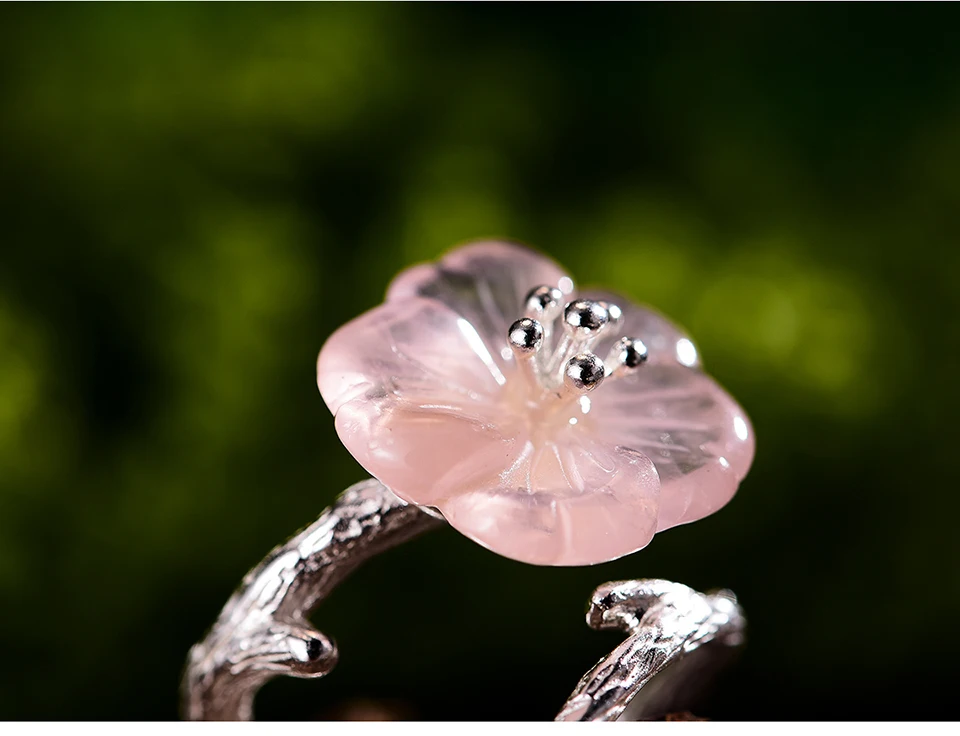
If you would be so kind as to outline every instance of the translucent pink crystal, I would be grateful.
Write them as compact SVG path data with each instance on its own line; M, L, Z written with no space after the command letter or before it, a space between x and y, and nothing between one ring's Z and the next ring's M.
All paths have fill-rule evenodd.
M603 383L591 393L573 397L538 390L527 380L507 342L508 326L524 313L524 297L535 285L553 285L572 298L573 283L555 263L522 246L492 241L460 247L435 264L420 265L401 273L390 287L385 303L340 328L324 345L318 360L318 384L346 447L366 470L408 502L437 508L454 528L495 552L520 561L545 565L585 565L609 561L645 547L656 532L701 518L726 505L749 468L754 450L753 431L742 408L700 369L698 353L690 339L661 315L611 294L585 293L579 296L616 303L624 312L619 326L590 347L600 357L623 335L641 339L650 354L642 368Z

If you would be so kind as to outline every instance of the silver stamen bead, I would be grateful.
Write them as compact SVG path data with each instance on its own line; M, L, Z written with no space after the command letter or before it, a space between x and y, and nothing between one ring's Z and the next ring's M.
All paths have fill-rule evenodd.
M508 341L515 354L526 355L532 354L539 350L543 343L544 330L542 326L537 320L529 318L523 318L514 322L510 327L508 333Z
M563 321L565 329L578 337L589 337L599 332L610 322L610 311L600 302L588 300L575 300L565 305Z
M630 373L648 361L648 350L645 344L637 338L623 337L612 347L607 360L608 370L612 373Z
M591 353L581 353L570 359L565 366L563 379L565 387L579 393L585 393L596 389L604 379L605 369L603 362L595 355Z
M508 342L517 360L519 369L528 385L535 393L540 393L543 389L540 378L540 368L537 360L537 356L544 342L544 328L537 320L529 318L521 318L513 323L508 330Z
M533 288L527 295L525 299L525 311L528 316L551 320L559 314L563 297L562 293L558 288L544 285Z

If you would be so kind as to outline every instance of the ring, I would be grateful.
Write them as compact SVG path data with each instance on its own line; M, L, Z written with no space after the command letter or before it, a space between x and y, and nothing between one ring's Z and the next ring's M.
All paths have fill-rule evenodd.
M656 533L713 514L731 499L754 459L754 434L744 409L702 370L699 353L689 336L659 313L608 292L577 291L572 279L554 262L521 244L480 241L453 250L437 263L414 266L394 278L383 304L336 330L319 353L316 378L342 443L373 478L350 487L315 522L274 551L244 579L205 638L191 649L183 681L183 715L192 720L251 719L256 690L278 674L307 678L328 675L339 657L333 641L312 627L307 618L336 585L366 559L444 523L497 554L533 565L588 566L624 557L648 545ZM586 617L589 627L624 631L627 639L582 678L556 720L613 720L657 717L677 706L723 658L743 641L745 618L729 590L707 595L665 580L605 582L593 592Z

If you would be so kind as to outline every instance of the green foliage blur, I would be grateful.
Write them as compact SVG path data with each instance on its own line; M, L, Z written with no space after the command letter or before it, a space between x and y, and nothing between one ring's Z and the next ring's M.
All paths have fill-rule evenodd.
M315 355L333 329L377 303L394 272L477 236L503 236L530 242L566 265L581 282L602 284L660 308L692 331L708 369L742 402L757 428L757 462L733 503L708 520L667 532L633 557L591 569L539 569L499 558L449 530L437 531L369 564L317 611L316 624L339 641L342 662L323 682L276 681L257 700L260 718L338 718L359 703L405 718L539 719L552 717L579 677L619 640L587 629L581 614L592 587L606 580L654 576L737 591L751 621L749 645L700 713L714 718L953 718L960 587L956 418L960 409L960 26L955 6L149 5L21 6L3 5L0 25L0 718L175 719L183 660L248 568L364 474L340 444L314 382Z

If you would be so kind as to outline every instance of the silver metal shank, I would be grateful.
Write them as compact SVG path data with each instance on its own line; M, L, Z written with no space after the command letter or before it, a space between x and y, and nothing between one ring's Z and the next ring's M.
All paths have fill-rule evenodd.
M596 630L616 629L628 633L628 638L584 676L556 718L560 721L593 721L638 720L661 717L674 709L687 707L706 676L727 658L722 655L743 643L745 620L732 592L724 591L711 595L701 594L684 585L663 580L650 579L604 583L593 592L587 614L587 625Z
M336 665L338 654L335 642L310 626L307 618L316 606L363 561L443 522L402 501L373 478L350 487L316 521L274 551L245 577L240 587L229 600L204 640L191 649L183 682L183 710L189 720L251 720L253 698L261 686L278 675L306 678L323 677Z
M444 522L434 515L402 501L375 479L349 487L315 522L274 551L244 579L203 641L191 648L182 686L184 716L191 720L250 720L253 715L253 699L259 687L278 675L306 678L322 677L331 671L338 659L335 642L309 625L308 616L333 588L365 560ZM741 643L745 622L732 594L702 595L683 585L661 580L638 580L603 584L593 592L586 623L594 629L619 629L629 637L583 677L556 720L613 720L652 717L689 692L693 675L707 671L700 665L693 671L689 664L703 658L689 656L711 644L727 650Z

